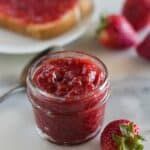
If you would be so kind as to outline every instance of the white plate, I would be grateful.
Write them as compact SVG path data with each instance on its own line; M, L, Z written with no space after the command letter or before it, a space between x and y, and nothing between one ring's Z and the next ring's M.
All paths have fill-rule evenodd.
M75 40L85 33L85 32L89 26L92 18L94 15L96 11L92 11L94 12L87 18L83 20L75 27L68 32L55 38L43 41L41 40L37 40L27 37L23 36L7 30L8 29L0 29L0 53L11 54L22 54L39 52L49 47L56 46L63 46Z
M28 101L26 97L23 93L18 93L10 98L6 101L0 105L0 150L99 150L99 135L93 140L82 145L70 147L58 146L54 144L48 142L42 139L37 133L35 129L35 124L31 106ZM150 100L149 102L150 96L150 79L138 78L130 79L129 78L116 82L112 84L112 95L108 103L106 114L106 119L105 124L112 120L120 118L125 118L133 120L139 124L143 132L149 130L150 124ZM149 141L145 143L145 150L149 150L150 142Z

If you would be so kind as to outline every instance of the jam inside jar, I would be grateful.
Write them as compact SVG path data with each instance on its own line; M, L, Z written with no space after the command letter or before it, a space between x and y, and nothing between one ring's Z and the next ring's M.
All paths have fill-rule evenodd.
M29 71L27 81L27 94L31 103L32 104L38 131L45 138L57 144L66 144L70 145L77 144L87 141L91 139L97 135L101 129L103 122L105 110L106 102L108 98L109 94L109 85L107 69L106 68L102 61L95 57L81 52L73 51L59 51L42 58L33 64Z

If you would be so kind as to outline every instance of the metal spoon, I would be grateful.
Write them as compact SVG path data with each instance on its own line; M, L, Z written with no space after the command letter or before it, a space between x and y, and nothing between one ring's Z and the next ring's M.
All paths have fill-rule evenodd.
M33 63L41 57L47 54L52 51L52 50L57 49L57 50L61 48L59 47L53 47L49 48L43 51L32 58L24 68L21 73L20 76L19 82L17 86L11 89L1 96L0 97L0 103L2 102L11 95L17 92L22 91L26 89L26 79L28 72L28 70Z

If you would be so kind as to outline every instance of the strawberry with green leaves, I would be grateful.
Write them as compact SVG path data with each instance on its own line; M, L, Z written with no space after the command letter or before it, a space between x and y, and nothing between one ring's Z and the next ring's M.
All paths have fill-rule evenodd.
M97 31L97 35L99 43L108 48L111 48L117 50L119 49L120 50L122 49L123 50L131 47L136 45L138 41L138 37L137 34L133 28L130 24L126 19L124 16L120 15L107 15L109 16L101 17L101 18L99 27Z
M134 123L128 120L121 119L123 120L116 120L108 124L102 133L101 138L101 150L143 150L144 148L143 143L142 145L143 140L144 140L142 136L140 136L139 131L139 126Z

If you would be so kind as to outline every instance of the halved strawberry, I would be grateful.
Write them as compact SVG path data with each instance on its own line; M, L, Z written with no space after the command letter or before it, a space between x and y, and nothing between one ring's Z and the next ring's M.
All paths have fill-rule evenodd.
M136 50L139 56L140 56L148 60L150 60L150 31L149 33L146 37L143 42L139 44Z
M136 30L138 30L143 29L146 25L150 24L150 0L126 0L124 5L123 8L123 14Z
M125 18L124 16L118 15L109 15L111 16L101 17L100 24L100 25L97 31L98 37L98 41L104 46L109 48L118 49L123 49L121 50L128 48L137 44L138 38L137 34L132 27Z
M139 126L134 123L128 120L123 119L121 120L116 120L108 124L102 133L101 138L101 149L104 150L143 150L144 148L142 141L144 140L142 136L139 135Z

